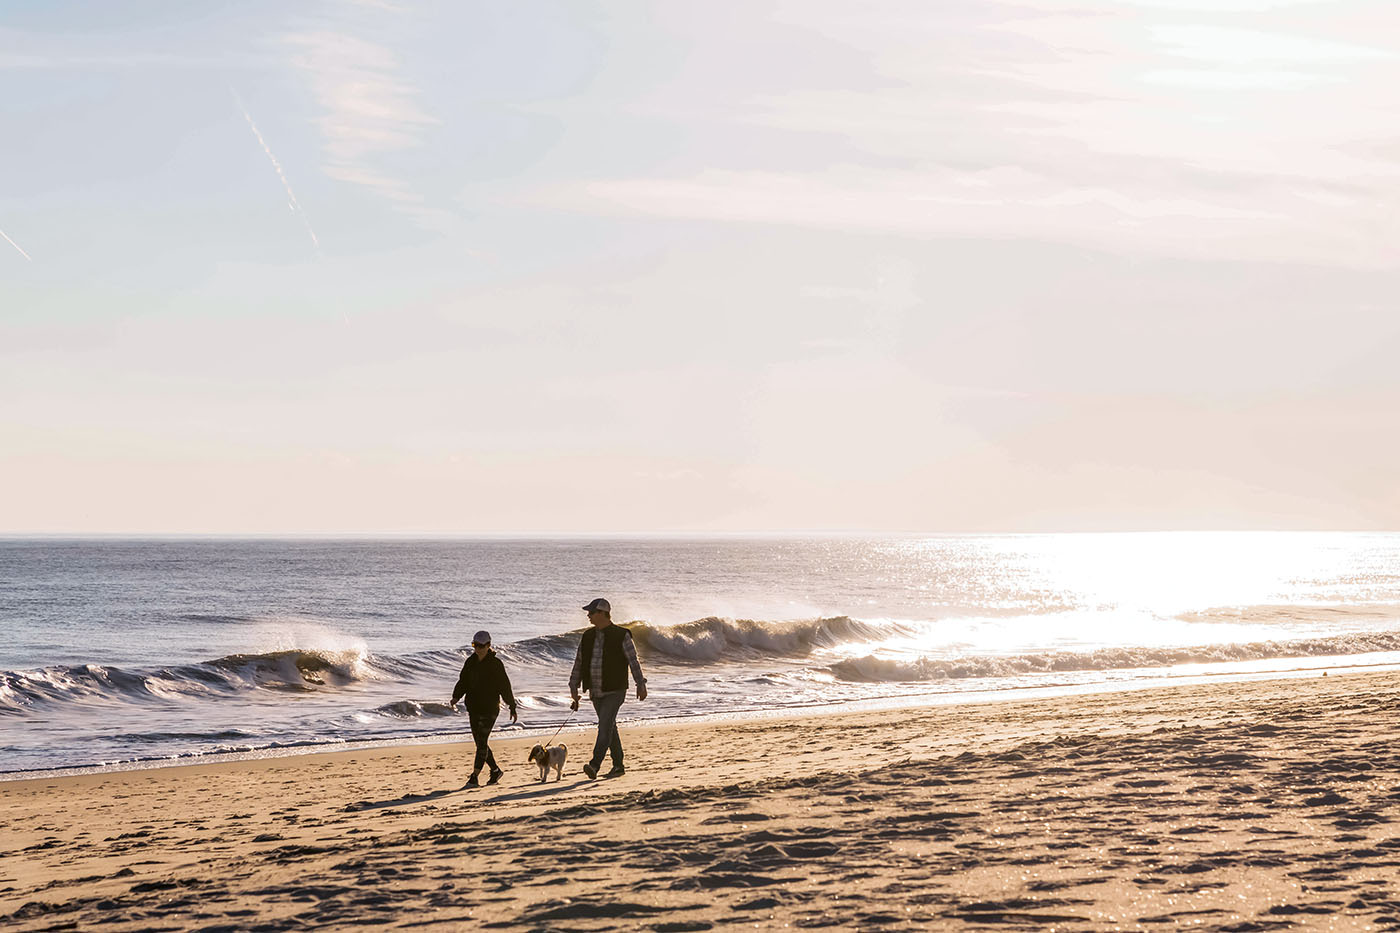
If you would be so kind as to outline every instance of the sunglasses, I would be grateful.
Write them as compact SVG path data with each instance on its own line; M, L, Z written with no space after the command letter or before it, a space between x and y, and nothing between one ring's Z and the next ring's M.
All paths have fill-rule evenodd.
M474 647L491 647L489 642L484 643L478 642L473 642L472 645Z

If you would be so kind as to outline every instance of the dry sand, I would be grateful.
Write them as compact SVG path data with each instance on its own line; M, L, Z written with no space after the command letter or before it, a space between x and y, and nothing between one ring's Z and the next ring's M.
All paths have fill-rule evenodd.
M1180 926L1211 930L1400 929L1400 836L1391 824L1400 814L1399 675L1387 673L1212 684L1114 694L707 724L624 728L629 774L589 783L579 771L592 733L565 733L572 752L563 782L538 785L522 739L495 743L508 774L500 787L462 790L471 748L460 745L411 746L0 784L0 927L17 930L307 930L368 924L397 929L690 930L748 928L1160 930Z

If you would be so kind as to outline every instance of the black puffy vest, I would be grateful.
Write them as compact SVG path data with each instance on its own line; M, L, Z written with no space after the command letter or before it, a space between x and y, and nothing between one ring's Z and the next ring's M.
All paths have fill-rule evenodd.
M624 627L613 624L603 629L602 686L600 692L609 692L626 689L629 685L627 660L622 647L623 640L630 632ZM582 666L582 685L586 690L593 691L592 679L592 660L598 629L592 628L583 634L581 644Z

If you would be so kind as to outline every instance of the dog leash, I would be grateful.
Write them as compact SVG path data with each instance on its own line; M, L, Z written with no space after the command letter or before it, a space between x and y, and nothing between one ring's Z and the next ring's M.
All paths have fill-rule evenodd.
M554 740L562 730L572 719L578 710L571 710L570 714L561 724L556 731L544 745L547 748Z

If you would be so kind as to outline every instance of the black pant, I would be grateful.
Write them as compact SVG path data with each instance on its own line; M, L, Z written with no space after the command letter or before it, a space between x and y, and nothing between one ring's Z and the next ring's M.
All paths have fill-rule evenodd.
M488 764L492 770L497 770L497 765L492 752L488 745L488 739L499 713L499 709L488 711L469 711L469 721L471 730L476 746L474 772L479 772L484 764Z

